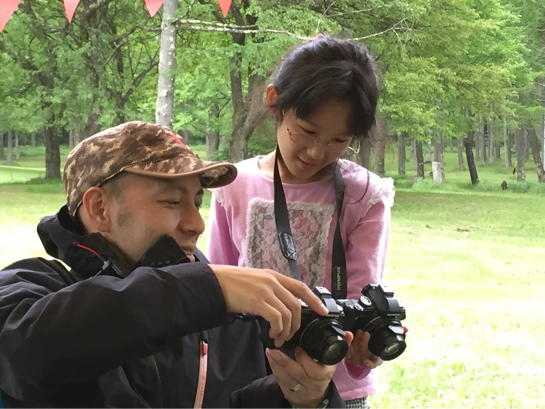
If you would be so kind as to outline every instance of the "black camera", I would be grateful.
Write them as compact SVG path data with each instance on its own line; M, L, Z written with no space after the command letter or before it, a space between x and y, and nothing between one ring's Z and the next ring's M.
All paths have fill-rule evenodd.
M394 297L394 292L386 285L379 285L369 284L362 289L362 295L358 300L348 299L333 300L330 292L325 287L314 287L314 292L324 303L329 313L325 316L320 316L301 301L302 307L301 324L299 329L290 340L286 341L284 346L288 348L299 346L312 358L326 365L333 365L341 361L346 355L348 351L348 345L344 338L345 330L355 333L359 329L370 333L368 348L375 355L386 361L395 359L403 353L406 348L405 335L400 321L406 318L405 309L402 301ZM275 348L274 341L268 336L270 326L265 320L262 325L261 339L268 348Z

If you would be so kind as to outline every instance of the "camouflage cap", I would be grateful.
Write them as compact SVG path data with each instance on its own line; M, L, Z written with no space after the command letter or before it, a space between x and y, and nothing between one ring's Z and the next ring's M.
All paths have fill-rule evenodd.
M178 135L166 127L139 121L133 121L103 131L81 142L70 152L65 165L63 177L69 214L74 216L82 202L84 193L91 187L100 186L113 177L123 171L149 176L166 178L187 175L199 175L203 187L210 188L223 186L232 182L237 174L236 167L230 163L201 160L193 153L186 142Z

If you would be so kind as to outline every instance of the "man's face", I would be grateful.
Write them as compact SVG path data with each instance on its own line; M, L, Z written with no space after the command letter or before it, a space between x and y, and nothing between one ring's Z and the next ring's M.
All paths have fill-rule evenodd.
M109 188L105 186L105 190L110 190L115 187L120 190L113 194L114 200L110 202L109 209L112 216L110 231L104 235L109 241L113 243L124 253L128 260L134 265L144 252L152 246L161 236L168 234L174 238L180 247L188 256L191 261L195 260L193 255L199 235L204 231L204 222L199 212L203 194L200 181L198 176L185 176L167 179L143 176L128 173L120 181Z

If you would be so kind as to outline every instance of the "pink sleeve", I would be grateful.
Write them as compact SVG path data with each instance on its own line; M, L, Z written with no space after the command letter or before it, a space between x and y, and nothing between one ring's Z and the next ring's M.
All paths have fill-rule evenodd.
M391 214L389 205L384 198L377 203L371 206L364 216L359 219L356 226L347 237L348 243L346 254L348 277L348 294L349 298L358 298L361 294L361 289L366 285L371 283L377 284L382 282L384 275L389 237L390 227L390 218Z
M209 226L210 236L208 246L208 258L211 264L221 264L237 266L238 262L239 254L231 238L232 234L227 217L226 209L217 201L216 192L214 192L211 199L208 224Z
M380 201L369 208L367 212L358 222L356 228L348 235L347 262L347 268L349 272L348 283L348 298L354 299L359 297L364 286L371 283L377 284L382 282L384 275L389 237L391 212L387 197L383 197ZM343 361L347 369L347 374L354 379L363 379L368 375L370 370L365 367L359 367Z

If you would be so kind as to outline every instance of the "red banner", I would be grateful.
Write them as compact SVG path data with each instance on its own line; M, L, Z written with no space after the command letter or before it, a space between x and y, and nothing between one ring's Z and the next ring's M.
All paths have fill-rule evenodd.
M0 0L0 32L2 32L6 24L11 16L15 11L19 4L21 0Z
M224 16L226 16L230 7L232 0L217 0L220 7Z
M153 17L157 12L162 5L164 1L165 0L144 0L145 3L149 13L150 17Z
M9 19L19 5L21 0L0 0L0 32L2 32ZM80 1L81 0L63 0L66 15L69 23L71 22L76 9ZM144 0L145 4L150 15L152 18L154 16L162 5L165 0ZM225 17L229 10L232 0L217 0L222 12Z
M64 0L65 14L66 12L67 19L69 23L71 22L76 9L78 5L80 0Z

